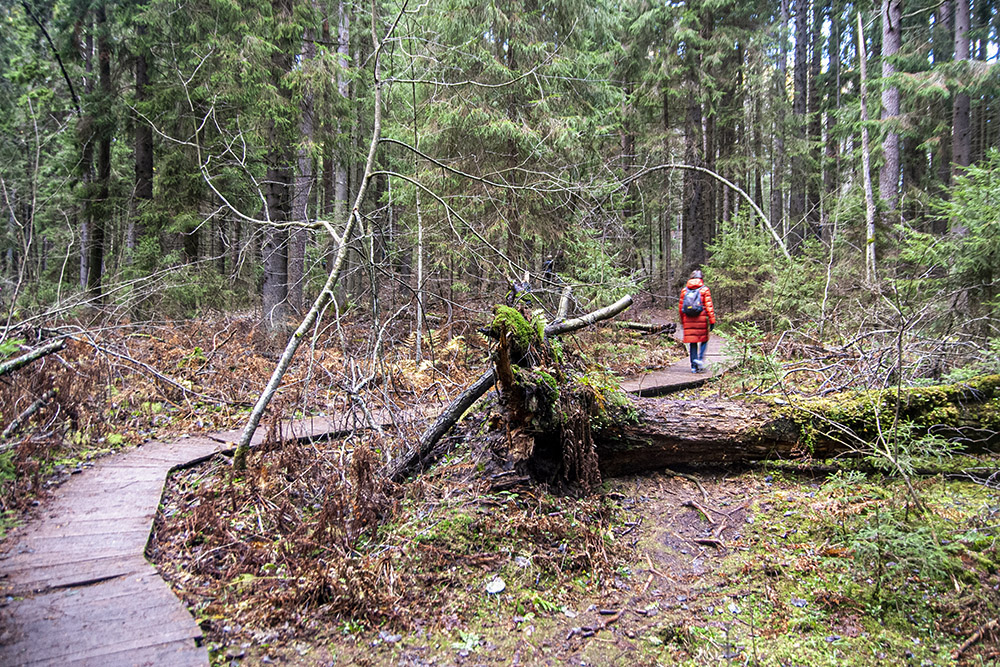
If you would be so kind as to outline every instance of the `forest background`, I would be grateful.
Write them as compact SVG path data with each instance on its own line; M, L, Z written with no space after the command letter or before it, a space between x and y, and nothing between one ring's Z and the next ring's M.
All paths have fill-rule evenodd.
M494 301L525 274L554 303L564 284L572 284L581 309L640 287L657 295L672 294L692 267L707 267L726 318L772 328L807 327L821 339L839 306L853 310L891 282L896 293L931 299L940 307L934 339L979 345L995 336L997 249L997 10L991 0L873 5L837 2L578 5L571 2L378 4L150 2L4 3L0 190L4 221L0 243L5 332L89 305L135 320L254 308L278 339L307 310L332 269L337 271L336 306L365 308L379 320L403 317L407 333L425 318L450 318L456 298Z
M736 368L724 390L737 398L774 392L789 397L956 382L1000 370L1000 127L1000 19L995 0L859 3L838 0L662 3L428 1L424 3L212 0L0 0L0 362L53 340L73 342L26 373L0 372L0 505L5 523L25 508L48 481L97 453L183 433L256 425L273 395L275 417L316 413L376 416L450 400L481 372L489 342L481 335L499 301L542 309L544 318L585 313L631 293L643 315L673 316L678 291L693 267L706 273ZM231 516L200 471L189 494L211 511L179 511L162 534L183 544L166 559L181 562L204 545L216 556L197 573L214 581L190 607L222 646L224 632L211 605L235 580L259 586L260 614L317 606L376 625L440 612L425 589L406 606L384 593L373 553L394 515L369 478L340 451L325 458L293 448L259 455L257 475L237 488ZM814 600L837 611L853 595L873 627L905 626L889 654L901 656L934 625L954 643L996 615L995 478L988 469L966 533L940 522L925 540L910 507L918 493L897 483L832 476L822 489L843 510L816 542L835 543L817 577L848 552L856 554L859 592ZM605 536L634 530L593 519L584 503L579 524L594 527L583 540L571 508L562 543L586 546L570 576L607 583L616 561L604 553ZM587 353L621 375L668 363L675 350L639 350L630 339L601 332ZM241 523L260 500L254 480L278 479L295 461L312 481L263 507L275 544L266 552ZM932 594L900 567L893 605L880 574L895 562L933 563L949 539L970 568L965 579L942 565ZM377 429L351 442L363 465L384 465L420 435L404 428L392 443ZM528 536L561 511L511 495L488 498L509 511ZM289 591L264 587L275 564L316 584L285 607L271 603ZM895 444L862 452L908 480L918 460L902 456ZM518 603L542 616L565 582L543 580ZM480 532L461 545L449 529L421 530L438 553L479 548ZM769 590L759 594L783 624L814 591L792 588L791 608ZM310 535L317 523L333 537L325 541L333 571L318 574ZM946 442L914 439L905 446L931 458L947 455ZM917 623L909 614L930 597L946 601ZM248 619L228 609L242 624L289 624L288 618ZM565 560L555 543L537 546L553 564ZM437 492L418 481L405 504ZM745 487L764 498L772 482L755 480ZM755 569L745 570L751 587L773 576ZM769 527L789 518L781 497ZM395 571L420 574L422 567L401 561ZM215 463L218 480L231 480L228 466ZM521 534L498 522L495 535ZM801 658L796 636L787 653ZM357 590L375 592L362 605Z

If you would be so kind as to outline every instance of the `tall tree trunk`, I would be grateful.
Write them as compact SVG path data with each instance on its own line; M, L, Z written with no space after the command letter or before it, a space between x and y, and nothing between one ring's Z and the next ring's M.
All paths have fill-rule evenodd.
M351 97L350 83L347 74L348 61L350 56L350 7L345 0L341 0L338 4L337 47L338 61L337 87L339 96L346 101L350 101ZM344 224L348 215L349 187L349 153L344 147L345 142L341 142L341 150L333 159L333 209L334 219L338 228ZM344 137L349 131L351 139L349 144L352 149L357 136L357 128L350 125L345 119L337 118L336 131L338 137ZM344 281L343 290L349 290L349 279ZM346 244L352 239L344 239ZM332 253L327 261L332 261ZM336 248L331 248L331 252L335 252Z
M314 141L314 102L312 92L307 90L302 98L299 131L299 146L297 158L298 167L293 190L292 217L295 221L305 223L310 220L309 207L313 184L313 174L311 149ZM309 233L306 229L295 227L289 231L288 277L288 300L290 308L297 314L303 314L303 295L305 279L305 256ZM311 61L315 59L316 52L313 28L307 28L304 33L302 53L302 67L311 68Z
M936 116L944 130L939 134L933 154L933 164L936 186L932 192L946 198L951 179L952 135L951 119L952 111L944 102L935 101L934 106ZM935 68L942 67L952 60L954 49L954 37L952 33L952 0L944 0L938 7L935 14L934 27L932 32L933 60ZM948 222L944 216L934 216L931 229L935 234L942 235L947 232Z
M867 88L867 58L865 48L865 41L861 13L857 12L857 21L858 58L860 70L860 91L863 179L866 208L865 265L866 281L871 284L876 280L875 221L876 210L871 178L870 153L870 144L868 131Z
M339 123L324 117L321 123L323 141L320 194L321 202L319 210L324 217L335 219L335 188L334 147L335 137L339 136ZM329 18L324 15L321 30L321 38L324 43L331 44L331 36Z
M900 111L900 94L899 89L892 80L896 72L895 58L901 47L902 39L902 32L901 28L902 14L901 0L882 0L881 10L882 30L882 72L883 86L881 98L882 106L881 120L884 129L883 150L883 164L880 171L879 189L880 197L885 204L885 216L894 220L898 217L900 166L900 136L897 128Z
M707 251L703 249L708 246L714 238L716 222L718 218L717 207L717 181L702 172L698 172L698 177L702 183L702 200L703 204L699 212L701 220L703 254L707 262ZM702 114L701 122L703 129L702 157L699 164L716 173L716 125L717 117L716 113L710 111L709 103L701 104Z
M143 217L153 197L154 151L152 128L141 115L135 119L134 147L135 165L135 203L130 228L129 249L133 251L146 233ZM140 111L144 111L144 105L149 97L148 51L144 41L147 30L145 24L139 24L137 30L139 49L135 56L135 95L136 105Z
M781 0L781 23L779 27L779 53L775 77L775 93L773 98L776 108L774 128L772 173L771 178L770 217L772 226L784 230L784 207L786 151L785 139L786 133L787 66L788 50L788 32L790 20L789 0Z
M971 126L975 128L975 134L971 142L970 153L970 164L975 164L984 159L986 152L991 146L988 139L989 129L989 108L990 100L994 98L989 95L980 95L976 101L975 108L970 110L971 116ZM999 9L995 0L982 0L976 4L977 15L974 29L978 36L978 53L970 56L984 63L988 61L991 47L989 37L1000 28L1000 19L995 26L989 25Z
M752 197L755 203L761 208L765 207L764 196L763 166L761 160L765 153L764 144L762 104L761 96L748 91L748 95L753 96L752 113L749 119L749 126L753 128L753 140L750 150L750 161L752 165L753 192Z
M87 287L89 293L100 300L103 296L103 287L102 283L105 254L105 237L106 227L110 219L111 140L113 132L110 108L112 91L110 67L111 51L108 32L106 9L105 4L98 4L95 13L95 27L98 37L98 73L101 101L99 107L96 132L97 154L97 170L94 196L91 201L90 213L88 217L90 238Z
M631 81L624 81L622 88L622 125L619 134L621 152L620 159L621 177L626 179L631 172L636 160L636 138L633 119L632 96L635 89ZM626 189L623 207L623 216L626 221L630 221L636 214L635 197L634 189L630 183Z
M262 246L264 273L262 288L263 317L266 329L272 337L284 335L290 313L288 298L288 249L289 233L287 224L291 219L292 158L289 137L278 121L272 119L269 135L269 144L266 195L266 218L268 225L264 232L264 240ZM289 40L283 39L283 46L275 51L271 59L271 79L284 104L290 104L290 92L282 78L291 70L292 62ZM276 32L281 30L291 18L292 11L291 0L272 0L273 13L276 18Z
M953 128L952 151L953 175L959 174L971 164L970 98L962 83L953 96ZM954 61L959 62L969 61L970 49L969 31L970 21L970 0L956 0L955 9L954 52ZM966 77L963 71L963 83Z
M823 56L823 33L825 0L813 0L813 18L811 28L810 57L810 65L808 87L808 140L810 160L810 166L807 171L807 235L812 238L821 237L822 179L823 145L822 96L820 85Z
M672 171L666 170L663 176L664 183L663 190L666 194L664 198L664 212L661 216L660 236L661 246L661 269L660 282L661 288L669 290L672 247L672 209L669 203L674 200L671 196L671 177ZM664 141L663 146L663 154L669 158L673 153L670 139L671 135L670 128L670 110L668 88L664 83L662 93L662 120Z
M806 210L808 177L806 160L807 150L806 145L808 80L809 10L808 0L794 0L795 26L793 120L793 132L796 140L792 155L791 187L789 206L789 248L794 252L799 248L805 236L803 227Z
M266 200L268 225L264 231L262 247L264 274L262 289L262 301L265 326L272 335L282 335L290 314L288 305L288 229L283 225L289 221L290 203L290 194L289 171L287 164L287 152L273 151L270 158L271 164L267 171L268 186Z
M706 205L705 179L700 172L685 170L684 183L682 230L683 263L682 274L686 275L694 268L701 266L705 261L705 233L702 215ZM702 167L702 110L696 96L692 90L687 103L685 122L685 162L689 165ZM692 88L695 84L689 83Z
M829 41L829 68L827 73L826 90L827 97L825 162L823 170L824 192L828 201L832 202L836 201L838 188L840 187L840 155L839 144L836 134L837 116L841 103L840 95L841 85L840 75L842 18L843 12L842 0L833 0ZM824 230L831 230L828 218L831 206L823 206L823 218L820 223Z
M84 197L83 209L79 212L80 230L80 245L79 284L81 289L87 289L90 270L89 257L91 233L91 221L90 223L94 180L94 145L96 137L96 124L95 111L88 104L85 113L80 119L77 128L77 140L80 147L80 167L82 190ZM94 53L93 30L89 20L83 46L82 58L84 62L84 75L83 88L84 94L88 99L93 95L94 89L93 67Z

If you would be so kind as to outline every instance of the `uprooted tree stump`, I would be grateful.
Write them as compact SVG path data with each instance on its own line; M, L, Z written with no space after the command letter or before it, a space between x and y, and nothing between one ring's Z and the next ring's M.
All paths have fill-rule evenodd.
M499 390L499 414L492 422L503 433L493 448L493 459L502 469L529 473L533 476L577 484L588 492L602 482L590 421L599 415L598 389L565 356L558 342L545 336L545 323L536 315L530 318L512 307L498 306L490 329L491 335L497 342L493 356Z
M539 314L527 315L510 306L497 306L488 333L495 342L491 368L452 402L410 450L387 465L381 472L396 482L426 467L444 453L441 438L474 403L494 386L498 387L500 410L487 420L494 432L504 436L494 441L491 464L507 472L517 472L550 479L558 478L591 489L601 481L591 430L591 423L603 410L607 401L602 390L617 391L616 384L610 379L601 380L598 373L587 376L564 356L556 336L583 328L614 316L630 306L633 300L627 296L610 305L581 317L545 324Z

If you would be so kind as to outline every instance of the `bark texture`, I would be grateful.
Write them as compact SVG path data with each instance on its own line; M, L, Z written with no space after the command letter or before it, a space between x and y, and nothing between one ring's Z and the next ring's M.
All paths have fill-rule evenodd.
M882 145L884 161L880 171L880 196L890 213L897 209L899 200L900 150L900 135L896 125L900 112L900 89L891 83L884 86L881 97L882 105L882 121L886 129ZM882 0L882 79L890 83L896 72L895 58L902 45L902 6L900 0Z
M859 393L806 401L796 406L760 403L753 405L730 401L686 401L670 399L631 399L632 408L625 418L615 417L610 425L595 431L594 436L602 475L611 476L690 463L725 463L806 457L821 459L871 450L871 444L881 438L889 442L895 438L896 390L878 392ZM963 384L904 390L899 395L899 424L912 423L919 429L959 442L971 451L1000 445L1000 376L988 376Z

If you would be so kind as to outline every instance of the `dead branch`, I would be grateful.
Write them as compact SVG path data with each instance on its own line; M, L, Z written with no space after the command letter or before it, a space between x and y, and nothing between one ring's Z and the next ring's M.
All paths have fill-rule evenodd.
M390 462L383 470L384 475L394 481L400 481L422 464L436 444L470 407L492 387L496 379L495 370L491 368L461 393L449 406L445 408L432 425L424 432L416 445L403 455Z
M708 495L700 481L696 476L685 473L680 473L665 467L662 472L665 474L683 478L695 484L701 493L703 498L707 502L708 500Z
M995 631L1000 627L1000 621L993 619L982 625L953 653L953 659L957 660L973 646L981 640L987 633Z
M50 342L30 352L0 364L0 376L6 375L50 354L65 349L66 341L64 337Z
M29 407L12 420L0 435L0 441L8 439L12 435L21 427L24 422L37 412L50 400L56 395L57 391L54 389L50 389L43 394L28 406ZM13 445L9 443L0 447L1 452Z
M94 341L83 341L84 342L103 354L117 358L142 369L164 384L173 388L179 391L185 396L191 396L209 401L218 402L217 398L200 393L186 387L179 382L161 373L148 364L123 353L97 345Z
M665 333L672 334L676 329L676 323L655 324L627 321L614 322L617 328L641 331L647 333L653 334L660 333Z

